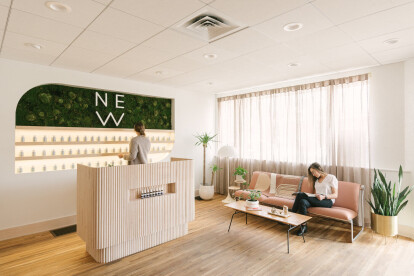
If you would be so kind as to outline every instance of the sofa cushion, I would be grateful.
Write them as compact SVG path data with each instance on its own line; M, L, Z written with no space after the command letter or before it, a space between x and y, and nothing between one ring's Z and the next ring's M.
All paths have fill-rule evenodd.
M348 221L355 218L358 215L355 211L345 208L333 206L332 208L314 207L312 207L308 208L308 212L314 214L329 217L338 219Z
M293 206L294 200L292 199L285 198L281 197L273 196L268 197L264 196L263 203L265 203L271 205L282 207L285 205L289 208L291 209Z
M335 202L334 206L339 207L350 209L357 213L358 211L359 201L360 189L361 185L357 183L339 181L338 184L338 197L335 201Z

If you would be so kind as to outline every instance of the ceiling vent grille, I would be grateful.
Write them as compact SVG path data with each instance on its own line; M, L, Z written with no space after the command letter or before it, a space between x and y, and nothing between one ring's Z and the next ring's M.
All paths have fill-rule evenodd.
M228 35L242 29L243 27L237 24L223 18L223 16L219 16L210 12L204 12L196 16L192 16L190 20L186 19L176 25L175 29L176 29L193 36L209 42L213 41Z

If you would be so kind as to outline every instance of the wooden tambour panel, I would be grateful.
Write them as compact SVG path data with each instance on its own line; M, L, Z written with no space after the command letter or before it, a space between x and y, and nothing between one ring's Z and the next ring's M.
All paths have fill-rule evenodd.
M174 161L167 162L139 165L96 168L78 165L77 178L78 191L77 214L78 234L86 243L87 250L96 261L105 263L145 249L187 234L188 222L194 220L194 184L193 161L189 160ZM157 197L138 199L131 195L131 191L148 188L166 187L171 186L171 182L175 184L175 189Z

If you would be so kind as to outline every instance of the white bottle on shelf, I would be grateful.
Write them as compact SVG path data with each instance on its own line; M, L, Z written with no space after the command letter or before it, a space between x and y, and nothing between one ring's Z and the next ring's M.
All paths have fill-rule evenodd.
M46 150L43 150L42 153L43 156L46 156Z
M36 151L34 150L32 150L32 156L35 157L36 155Z
M53 168L55 169L53 170L57 170L57 165L55 164Z
M105 153L108 153L108 148L105 148Z
M104 140L107 141L108 141L108 136L105 136Z
M84 149L84 154L88 154L88 150L86 149Z
M23 150L20 150L19 156L22 157L24 156L24 154Z
M79 149L77 149L77 154L80 155L81 154L81 150Z
M43 165L43 171L46 171L47 169L46 165Z
M101 140L100 136L98 136L97 139L98 142L102 141Z
M73 162L71 165L72 170L73 169L75 169L75 164Z
M103 153L102 152L101 148L99 148L98 151L99 154Z
M64 149L61 149L61 155L65 155L65 153Z
M92 142L95 140L94 136L91 136L90 142L91 140Z
M19 167L18 169L18 173L22 173L23 171L22 167Z
M31 172L35 172L35 167L33 165L31 168Z
M56 142L56 136L53 136L52 138L52 142Z
M43 136L43 142L47 142L47 136Z
M68 142L71 142L72 138L71 140L71 136L68 136L68 140L67 138Z
M76 136L76 142L80 142L80 137L78 136Z
M87 136L84 136L84 142L87 142Z
M62 170L65 170L66 168L65 164L62 165Z
M94 154L95 154L95 150L96 149L92 148L91 153Z
M118 141L122 141L122 137L120 135L118 138Z
M69 149L69 150L68 154L71 155L73 154L72 149Z
M37 142L37 136L33 136L33 142Z
M55 149L53 149L52 152L52 156L55 156L56 154Z
M21 142L25 142L25 137L23 136L21 136Z
M124 138L125 141L128 141L128 137L126 135Z
M63 142L65 141L64 136L61 136L60 141Z

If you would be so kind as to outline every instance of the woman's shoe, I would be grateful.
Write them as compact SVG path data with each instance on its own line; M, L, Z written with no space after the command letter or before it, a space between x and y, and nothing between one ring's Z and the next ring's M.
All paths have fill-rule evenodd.
M305 225L301 227L302 228L298 230L296 234L297 236L301 236L305 233L307 232L307 225Z

